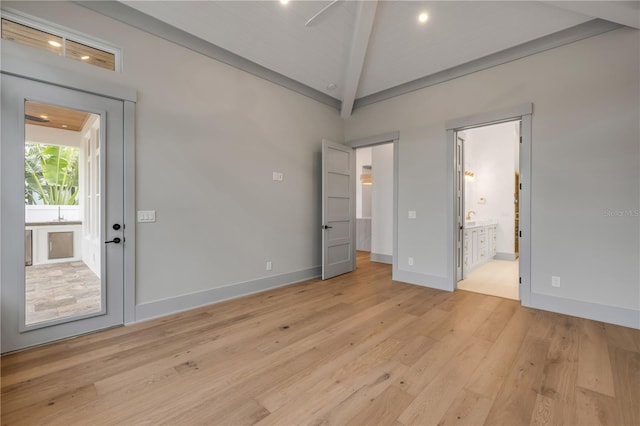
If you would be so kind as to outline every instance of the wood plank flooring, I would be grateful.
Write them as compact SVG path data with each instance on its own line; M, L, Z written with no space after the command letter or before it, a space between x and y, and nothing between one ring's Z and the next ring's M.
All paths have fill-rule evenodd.
M105 331L9 355L1 358L1 425L156 425L342 425L522 425L640 425L640 331L523 307L516 301L462 291L451 293L390 281L390 265L371 263L360 253L357 271L327 281L313 280L135 325Z

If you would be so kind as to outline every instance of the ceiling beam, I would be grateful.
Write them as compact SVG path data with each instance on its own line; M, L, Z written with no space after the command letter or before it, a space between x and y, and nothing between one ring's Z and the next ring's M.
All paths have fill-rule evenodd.
M375 1L359 1L351 46L349 59L345 73L341 111L342 118L346 118L350 117L353 107L364 63L375 16L377 5L377 0Z
M545 3L567 10L602 19L634 28L640 29L640 2L636 1L545 1Z

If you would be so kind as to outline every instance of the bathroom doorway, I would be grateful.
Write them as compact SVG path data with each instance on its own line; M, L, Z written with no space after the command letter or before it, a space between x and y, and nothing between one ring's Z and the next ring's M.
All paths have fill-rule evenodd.
M519 300L519 249L518 244L519 222L519 156L521 119L471 128L456 132L456 137L460 157L458 185L460 209L462 216L459 239L458 256L459 266L457 287L464 290Z

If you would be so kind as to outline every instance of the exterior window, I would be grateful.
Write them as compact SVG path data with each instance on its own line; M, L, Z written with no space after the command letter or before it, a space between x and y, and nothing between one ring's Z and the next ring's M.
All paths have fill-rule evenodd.
M23 18L13 20L3 16L2 21L2 39L10 40L25 45L106 69L114 71L118 69L119 57L119 49L103 46L98 42L93 43L85 37L79 36L54 28L44 28L44 25L34 22L32 26L25 23Z

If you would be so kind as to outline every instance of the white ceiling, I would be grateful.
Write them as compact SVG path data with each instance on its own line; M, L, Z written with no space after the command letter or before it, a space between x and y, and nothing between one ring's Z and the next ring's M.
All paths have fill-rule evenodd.
M336 1L290 1L286 6L277 1L123 1L126 5L341 101L348 103L348 115L351 111L354 98L361 98L486 56L577 25L598 18L636 27L640 21L640 1L625 2L459 1ZM420 12L427 12L430 19L421 25L417 18ZM328 5L327 10L306 27L306 22Z

